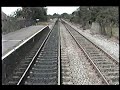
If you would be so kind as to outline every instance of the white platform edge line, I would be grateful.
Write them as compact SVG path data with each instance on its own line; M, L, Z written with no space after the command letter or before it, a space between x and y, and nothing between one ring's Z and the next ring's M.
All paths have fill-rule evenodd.
M25 43L32 38L42 30L48 26L48 25L44 27L34 34L30 37L25 40L20 44L13 49L3 56L2 55L2 60L12 53L13 52Z

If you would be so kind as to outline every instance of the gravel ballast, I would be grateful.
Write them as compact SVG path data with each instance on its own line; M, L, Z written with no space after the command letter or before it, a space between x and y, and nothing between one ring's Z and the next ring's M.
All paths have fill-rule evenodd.
M77 25L73 24L69 23L71 22L66 22L73 27L75 29L86 37L94 43L100 47L104 50L114 58L118 61L119 61L119 42L118 41L116 42L110 39L108 39L105 37L104 37L101 35L95 34L97 35L92 35L89 29L83 31L81 27L80 29Z
M90 67L90 64L83 53L77 45L76 43L70 35L63 25L64 24L60 24L61 38L61 50L63 47L64 51L65 53L66 51L66 54L69 59L69 66L70 64L69 69L70 67L69 71L72 72L68 75L72 78L68 78L72 80L69 80L73 82L71 83L74 85L102 85L102 80L99 78L98 77L96 73L95 74L95 69L94 71L91 65Z

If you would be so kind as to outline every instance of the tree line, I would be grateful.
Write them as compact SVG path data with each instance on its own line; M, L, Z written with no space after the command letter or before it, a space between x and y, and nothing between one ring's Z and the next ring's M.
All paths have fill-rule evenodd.
M3 34L7 34L7 33L15 31L20 29L26 27L33 25L34 25L39 21L35 20L38 19L40 22L47 21L47 9L43 7L22 7L22 9L17 9L13 14L13 15L8 16L7 20L3 21L2 22L2 32Z
M14 17L18 18L21 17L25 18L27 20L34 20L39 19L41 21L47 21L47 9L43 7L22 7L22 9L18 9L18 10L14 12Z
M77 23L81 24L83 28L87 27L85 26L89 24L90 25L93 23L91 22L96 22L100 24L101 28L101 34L106 35L105 27L111 27L110 29L113 27L119 27L119 11L118 7L112 6L80 6L78 9L71 14L70 15L68 14L62 14L61 17L67 19L71 22ZM112 30L111 32L111 37L112 35Z

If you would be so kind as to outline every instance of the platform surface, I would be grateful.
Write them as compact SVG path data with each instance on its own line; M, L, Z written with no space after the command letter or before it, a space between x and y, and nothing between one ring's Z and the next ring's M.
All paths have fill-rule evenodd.
M6 54L8 52L13 49L25 40L40 30L46 26L47 25L39 25L35 26L31 26L24 28L21 29L14 32L9 33L5 35L2 35L2 56Z

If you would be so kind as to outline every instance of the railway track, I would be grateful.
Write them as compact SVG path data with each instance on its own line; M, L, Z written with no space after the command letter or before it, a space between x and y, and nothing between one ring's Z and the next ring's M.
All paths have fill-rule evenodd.
M112 58L112 57L107 54L101 49L98 47L93 43L77 31L69 25L63 21L62 22L65 26L68 31L78 45L83 51L86 56L89 60L89 61L93 67L96 71L96 72L101 79L102 79L104 84L109 85L118 85L119 83L119 62L118 62Z
M54 26L52 30L48 33L45 34L42 40L39 41L31 51L25 59L21 61L17 68L15 69L13 74L6 80L4 84L7 85L55 85L60 84L60 77L59 72L60 74L59 67L59 60L60 56L59 51L60 53L59 34L58 21L57 21ZM42 45L41 43L42 41Z
M61 76L62 77L61 80L61 84L64 85L68 85L73 84L71 80L71 79L70 72L71 74L70 69L70 61L67 55L67 53L65 49L67 48L67 46L65 40L65 39L62 39L63 38L64 38L62 32L61 31L60 37L62 37L61 39Z
M64 50L66 47L66 45L63 46L63 48L61 48L61 58L60 55L60 39L59 24L59 20L57 20L52 30L46 32L40 40L36 43L32 49L26 56L19 64L12 74L4 81L3 85L49 85L72 84L72 81L70 81L71 76L70 78L69 74L70 73L69 66L69 59L67 56L65 51ZM93 43L77 31L69 25L63 21L62 22L66 29L70 34L73 38L79 47L81 48L85 55L86 56L98 75L103 81L104 84L111 85L118 85L119 83L119 62L118 62L110 56L103 51L103 50L98 47ZM60 62L60 57L62 61ZM60 72L61 73L61 77L60 74ZM61 72L60 71L61 68Z

